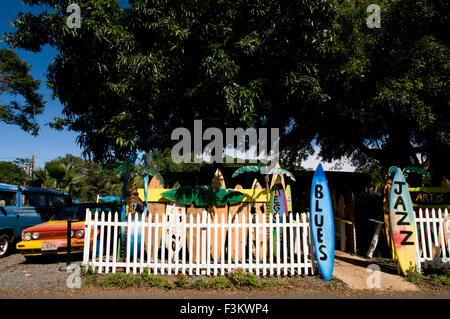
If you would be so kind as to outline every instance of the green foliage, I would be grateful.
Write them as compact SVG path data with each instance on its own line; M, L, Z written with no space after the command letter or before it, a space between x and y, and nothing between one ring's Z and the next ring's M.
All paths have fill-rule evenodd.
M26 102L22 105L18 102L13 100L6 104L0 102L0 121L9 124L19 125L22 130L33 133L31 135L37 135L40 128L35 119L37 115L42 114L44 109L44 105L43 96L37 92L40 85L40 80L34 80L29 73L30 68L25 61L19 59L18 55L13 51L9 49L0 49L0 94L4 96L9 95L14 97L18 95L22 96Z
M182 187L168 191L162 193L161 196L164 198L181 204L190 205L194 203L197 206L210 206L217 205L224 206L228 204L241 202L243 200L243 196L241 192L233 190L228 190L224 188L220 188L214 189L210 186L198 186L194 187L188 186L182 186Z
M13 163L4 161L0 161L0 183L17 184L21 185L27 180L27 176L24 170L19 166Z
M70 194L73 199L79 199L80 201L91 202L96 200L97 193L101 196L110 195L120 196L121 192L121 187L122 183L121 178L108 171L100 172L100 165L69 154L64 157L60 157L45 164L45 167L35 170L35 177L37 181L43 184L45 188L61 189Z
M164 280L165 279L161 277L153 274L149 274L148 268L147 270L145 270L140 274L141 282L149 286L150 287L156 287L163 288L165 285Z
M290 121L291 113L301 105L317 106L326 96L319 82L318 62L328 50L334 1L326 0L318 2L294 1L176 1L131 1L131 8L122 9L116 1L95 0L78 1L82 14L81 29L68 29L65 23L66 14L64 3L47 0L42 1L30 0L28 4L40 3L50 5L49 11L39 14L20 14L13 22L16 31L5 35L5 40L12 45L38 53L46 43L56 47L59 53L49 68L48 78L49 86L64 107L63 118L56 118L53 126L60 129L65 126L79 133L78 143L96 160L123 160L133 148L145 150L163 149L174 143L170 139L172 129L179 127L192 128L193 119L204 118L209 127L221 128L242 126L267 127L282 127ZM273 107L284 112L272 112Z
M214 289L224 289L232 287L232 283L231 282L227 277L223 276L216 276L218 277L214 277L208 281L208 286Z
M375 163L371 163L371 164L365 167L360 168L356 171L360 172L365 173L369 175L371 179L370 184L371 189L375 192L381 192L385 186L387 181L386 180L387 175L379 165Z
M406 280L418 286L430 287L435 289L444 288L450 288L450 275L447 273L441 273L431 270L426 270L423 272L416 272L412 266L407 272Z
M334 32L336 40L331 48L332 54L327 61L328 68L324 70L322 83L331 98L321 106L323 112L318 118L321 124L318 130L317 143L322 146L320 155L326 160L332 160L344 155L351 157L356 166L365 166L375 160L384 172L392 165L400 167L418 166L422 163L428 166L435 182L440 183L442 175L449 175L448 166L442 159L450 155L448 90L449 60L449 42L444 36L449 16L441 14L448 11L448 4L444 1L417 1L413 0L399 1L384 0L377 3L381 8L381 28L369 29L366 24L366 7L373 2L366 1L339 1L338 14L335 19Z
M191 285L191 289L198 289L196 290L206 289L208 285L206 281L202 279L198 279L193 283Z
M36 52L49 43L60 52L48 70L48 84L63 106L63 118L55 119L54 126L58 128L67 127L79 133L78 141L86 154L99 161L123 160L133 148L149 151L166 148L173 144L170 133L176 128L185 127L192 132L193 120L201 118L211 127L281 127L281 160L293 166L313 153L315 144L321 147L320 155L326 162L348 156L357 167L365 167L374 162L385 172L391 164L400 167L426 165L435 183L439 183L444 175L450 176L448 161L450 155L448 74L449 70L449 41L444 30L448 29L448 1L384 0L377 2L382 9L381 28L368 28L366 24L368 0L358 1L331 0L315 1L219 1L215 0L201 1L131 1L131 8L122 9L115 0L78 1L82 12L82 28L69 30L65 24L65 2L46 0L27 0L27 4L47 4L51 8L42 14L20 13L13 23L15 31L5 35L6 42L13 46ZM165 152L161 165L172 167Z
M91 266L87 266L82 265L81 272L82 276L84 277L84 281L83 285L85 286L89 286L93 285L97 283L97 274Z
M175 284L177 287L182 288L188 285L188 281L185 275L181 274L178 274L176 279Z
M257 278L255 274L248 272L241 268L236 268L231 271L228 275L228 277L233 284L238 286L242 286L259 287L260 285Z
M115 274L111 274L105 275L100 281L99 279L98 283L101 287L108 288L112 288L116 287L121 288L128 288L140 283L140 279L139 276L136 276L132 274L120 273L113 273Z

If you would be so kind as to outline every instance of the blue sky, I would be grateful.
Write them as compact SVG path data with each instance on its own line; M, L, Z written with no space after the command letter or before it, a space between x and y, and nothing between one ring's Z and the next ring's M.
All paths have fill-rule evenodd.
M40 93L44 95L44 100L47 101L44 113L36 118L41 127L41 130L37 138L21 130L18 126L10 125L0 122L0 134L1 138L0 161L11 161L18 157L29 158L34 154L37 167L41 166L47 161L51 160L69 153L80 157L82 151L76 143L76 133L67 131L58 131L50 128L46 123L50 122L54 117L61 115L62 106L58 100L51 100L51 91L47 88L46 81L46 75L47 67L57 52L54 48L47 46L39 53L34 53L18 49L14 49L20 58L26 61L31 67L30 74L36 79L41 81ZM0 3L0 32L2 35L6 32L14 30L7 24L13 21L19 12L31 12L36 13L41 11L42 7L30 7L22 4L22 0L2 0ZM3 102L7 101L9 97L1 96L0 99ZM0 43L0 48L4 48L9 47L4 43ZM15 99L20 101L20 97Z
M53 120L54 116L61 116L62 106L58 100L51 100L51 91L47 88L46 81L46 74L47 68L57 53L56 49L46 45L40 53L34 53L18 49L13 49L23 61L24 59L31 68L30 73L34 78L41 81L40 93L44 95L44 100L47 101L44 113L37 117L37 122L40 124L41 130L37 138L21 130L18 126L10 125L0 122L0 134L1 140L0 161L12 161L18 157L29 158L34 155L37 166L43 166L45 162L67 154L72 154L80 157L82 151L76 142L77 133L68 131L58 131L50 128L47 123ZM42 12L44 8L37 6L30 7L22 4L22 0L0 0L0 35L14 30L9 25L20 12L28 12L37 13ZM8 100L8 96L0 96L0 100L3 104ZM127 5L127 0L119 0L122 7ZM0 48L4 48L9 47L4 43L0 43ZM14 100L21 101L20 97Z

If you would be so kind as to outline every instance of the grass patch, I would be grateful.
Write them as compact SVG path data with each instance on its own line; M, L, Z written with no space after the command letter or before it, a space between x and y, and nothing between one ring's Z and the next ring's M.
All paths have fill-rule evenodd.
M163 277L156 275L144 272L140 274L140 276L142 284L143 284L149 287L153 287L164 288L166 285L165 280Z
M237 286L239 286L260 287L260 285L257 277L255 274L248 272L241 268L236 268L231 271L228 275L228 277L233 284Z
M217 276L219 277L213 277L210 281L209 279L208 285L210 288L217 289L222 289L231 288L232 286L232 284L230 280L226 277L222 276Z
M141 280L140 276L132 275L134 274L119 273L115 273L113 274L109 274L105 276L100 280L99 279L98 284L102 287L107 288L111 288L115 287L122 288L122 289L131 287L140 284Z
M190 287L191 289L195 289L199 290L207 288L207 286L208 286L206 281L202 279L199 279L195 281Z
M83 285L86 286L95 285L97 282L97 274L90 265L86 267L87 266L82 265L81 268L81 274L84 279L85 279Z
M181 274L179 274L178 273L177 278L175 282L175 285L180 288L186 287L188 285L188 281L185 275Z
M266 280L262 282L262 286L265 288L276 287L280 287L284 286L284 283L280 280Z
M450 288L450 275L434 270L430 271L425 271L421 273L417 272L411 269L407 273L406 280L420 287L428 287L433 289L446 288Z

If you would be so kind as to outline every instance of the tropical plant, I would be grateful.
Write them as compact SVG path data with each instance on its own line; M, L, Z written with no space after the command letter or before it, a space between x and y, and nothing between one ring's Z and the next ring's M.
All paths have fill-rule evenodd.
M223 206L234 203L238 203L242 201L243 197L242 193L236 190L230 190L223 188L218 188L214 189L210 186L198 186L194 187L188 186L181 186L181 187L164 192L160 195L164 198L181 204L188 205L194 204L197 206L215 206L213 205Z

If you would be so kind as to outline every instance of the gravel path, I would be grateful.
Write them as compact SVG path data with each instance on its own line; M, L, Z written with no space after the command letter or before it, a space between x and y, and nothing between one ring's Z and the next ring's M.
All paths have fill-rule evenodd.
M66 283L70 272L58 270L66 265L64 256L54 257L50 257L30 262L26 261L24 257L19 253L14 253L9 256L0 259L0 291L25 291L38 290L43 291L47 290L52 291L69 290ZM75 260L74 264L81 264L81 260Z

